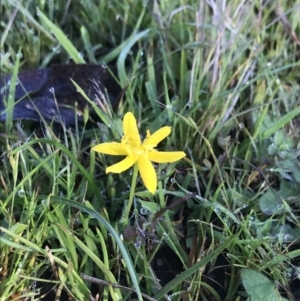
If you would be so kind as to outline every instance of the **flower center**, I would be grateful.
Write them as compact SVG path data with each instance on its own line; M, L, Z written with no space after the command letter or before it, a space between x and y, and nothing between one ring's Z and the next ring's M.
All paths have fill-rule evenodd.
M121 144L129 156L135 161L137 161L140 156L145 152L141 145L140 139L137 131L133 131L128 134L130 135L124 135L122 138Z

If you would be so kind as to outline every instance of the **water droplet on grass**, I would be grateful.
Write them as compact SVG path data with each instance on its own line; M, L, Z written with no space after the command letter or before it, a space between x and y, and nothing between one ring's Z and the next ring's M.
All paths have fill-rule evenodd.
M22 189L21 188L18 192L18 196L22 198L26 197L24 196L26 195L24 190Z
M47 200L42 200L41 203L43 206L46 206L50 204L51 203Z
M148 211L147 209L142 207L140 210L140 214L143 215L147 215Z
M291 273L287 272L285 274L286 278L291 278Z
M286 241L292 241L294 239L293 235L292 235L288 233L287 233L283 235L283 240Z
M221 213L221 209L218 207L217 207L213 210L218 214L220 214Z
M138 249L141 247L141 243L142 242L138 241L135 243L135 247Z
M16 54L17 59L18 58L22 58L23 56L24 55L20 52Z

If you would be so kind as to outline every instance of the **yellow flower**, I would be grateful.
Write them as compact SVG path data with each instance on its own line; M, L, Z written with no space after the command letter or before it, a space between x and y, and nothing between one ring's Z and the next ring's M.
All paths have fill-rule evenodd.
M112 172L113 173L120 173L128 169L137 163L139 172L144 183L147 188L153 195L157 187L157 175L151 161L157 163L169 163L177 161L186 156L184 152L179 151L175 152L161 152L154 149L157 145L160 142L168 136L171 132L171 128L166 126L161 128L151 135L148 129L146 138L142 144L141 141L135 117L132 113L129 112L125 114L123 121L123 130L124 134L121 143L113 142L99 144L92 148L92 150L98 152L109 155L126 156L122 161L106 168L106 173Z

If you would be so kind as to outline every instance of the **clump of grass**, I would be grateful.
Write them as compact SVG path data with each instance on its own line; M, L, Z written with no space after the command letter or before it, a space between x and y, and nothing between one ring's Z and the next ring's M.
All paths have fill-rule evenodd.
M1 71L6 73L47 66L52 63L87 62L116 65L118 82L125 87L124 96L115 112L99 113L100 126L79 125L57 131L54 125L39 124L40 132L31 121L12 122L11 114L6 124L0 124L1 134L0 213L1 217L0 250L0 300L15 300L22 297L34 300L50 293L62 298L66 295L75 300L169 300L246 300L248 295L257 296L260 292L247 283L247 276L256 275L267 282L276 299L296 300L296 290L299 283L299 198L300 184L299 151L299 19L299 6L294 0L288 4L232 1L223 6L211 1L195 2L173 1L165 2L129 1L91 2L40 1L37 6L8 0L1 3ZM164 125L172 126L172 134L161 148L184 150L188 156L182 163L158 166L159 187L157 195L151 196L138 181L129 226L122 228L119 221L129 196L131 177L130 171L119 175L105 174L105 167L112 164L111 158L97 155L89 150L97 143L118 140L122 134L121 120L126 111L133 112L141 129L153 132ZM167 277L162 281L155 275L160 275L157 262L161 263ZM4 101L12 103L14 90L11 86L10 99ZM180 269L171 268L178 262Z

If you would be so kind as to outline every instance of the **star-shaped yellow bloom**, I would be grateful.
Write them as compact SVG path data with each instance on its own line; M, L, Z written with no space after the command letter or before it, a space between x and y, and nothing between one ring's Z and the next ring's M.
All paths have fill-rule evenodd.
M106 168L106 173L112 172L113 173L120 173L128 169L137 163L139 172L146 187L153 195L156 190L157 186L157 175L151 161L157 163L171 163L177 161L186 156L184 152L179 151L173 152L161 152L154 149L157 145L160 142L168 136L171 132L171 128L166 126L161 128L151 135L149 131L147 131L147 136L142 144L141 141L135 117L132 113L129 112L125 114L123 121L123 130L124 134L121 143L114 142L108 143L103 143L95 146L91 150L110 155L127 156L122 161Z

